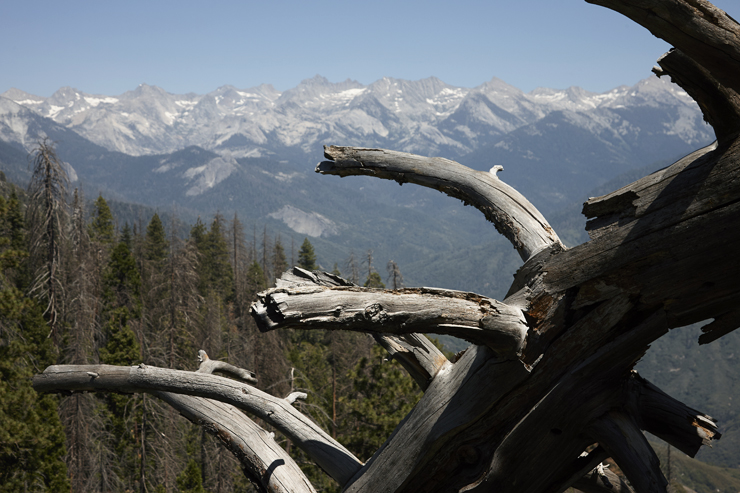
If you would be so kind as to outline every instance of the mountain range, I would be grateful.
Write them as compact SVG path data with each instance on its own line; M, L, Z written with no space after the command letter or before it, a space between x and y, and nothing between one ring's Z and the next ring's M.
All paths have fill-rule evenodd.
M0 95L0 165L9 178L20 183L28 177L27 154L43 136L53 140L75 186L83 185L88 195L104 194L107 198L143 204L162 210L175 207L187 217L237 213L246 224L265 224L280 234L312 237L324 267L343 262L350 253L373 249L379 266L392 259L399 263L408 282L471 290L500 297L517 263L515 254L477 213L434 191L366 178L341 179L315 175L311 166L321 159L322 144L376 147L451 158L479 170L501 163L506 171L498 175L526 195L548 217L557 220L559 212L583 201L589 192L616 177L690 151L711 141L714 135L689 95L668 81L654 77L598 94L574 87L563 90L542 88L526 93L496 78L475 88L454 87L435 78L413 81L385 78L366 86L350 80L334 84L317 75L282 93L268 84L245 90L226 85L206 95L175 95L145 84L118 96L90 94L64 87L46 99L13 88ZM571 243L582 241L582 228L575 227ZM436 258L437 271L428 270L429 259Z

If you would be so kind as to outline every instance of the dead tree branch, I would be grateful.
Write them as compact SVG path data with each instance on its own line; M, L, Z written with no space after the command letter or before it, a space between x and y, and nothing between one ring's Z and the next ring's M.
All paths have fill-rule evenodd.
M257 425L234 406L209 399L167 392L151 391L153 395L166 402L192 422L203 427L221 441L239 460L248 478L263 491L273 493L315 493L315 490L298 466L282 447L277 444L270 434Z
M501 169L494 166L489 173L473 170L453 161L441 158L431 158L389 150L331 146L324 146L325 158L332 160L319 163L316 168L317 173L343 176L364 175L393 180L401 184L408 182L439 190L479 209L514 246L524 261L539 251L553 245L562 245L557 235L539 211L522 195L510 186L501 181L495 174Z
M268 422L286 436L340 484L345 484L362 465L350 452L308 418L293 408L287 400L275 397L245 384L230 379L209 374L165 369L143 365L131 367L122 367L106 365L64 365L48 367L44 373L34 376L34 388L39 392L80 391L105 391L129 393L158 391L190 395L223 402L244 410Z

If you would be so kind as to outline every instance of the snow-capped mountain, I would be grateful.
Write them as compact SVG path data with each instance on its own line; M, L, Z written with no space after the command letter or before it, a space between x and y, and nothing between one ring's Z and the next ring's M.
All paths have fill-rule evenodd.
M377 147L451 158L480 170L503 164L502 179L516 187L549 218L565 207L584 200L587 194L611 179L662 165L656 161L676 158L712 141L714 132L704 123L698 107L683 90L667 81L653 77L603 93L592 93L576 87L560 90L542 88L526 93L496 78L475 88L454 87L435 78L413 81L385 78L366 86L351 80L333 84L318 75L283 93L268 85L247 89L225 86L205 95L178 95L144 84L119 96L93 95L65 87L46 99L13 88L0 96L0 168L10 180L22 183L28 179L28 152L45 136L56 142L59 157L66 162L75 187L82 185L88 197L103 193L106 198L168 209L174 206L194 217L220 211L291 234L307 235L332 262L372 247L379 258L391 258L410 267L403 274L421 285L439 285L455 289L470 289L495 296L502 294L490 280L515 265L518 257L509 247L491 247L498 239L490 225L483 225L479 213L423 187L404 187L402 194L395 183L359 177L346 180L315 175L312 165L321 159L323 144ZM430 274L428 263L448 266ZM576 219L566 227L583 230ZM482 267L491 275L479 275Z
M385 78L366 86L350 79L336 84L317 76L301 82L297 87L281 92L268 85L243 90L230 86L224 86L206 95L175 95L155 86L142 85L119 96L90 95L71 88L62 88L47 99L12 89L0 95L79 134L102 147L132 155L169 153L193 145L231 157L292 156L308 155L313 160L325 143L383 147L428 155L441 154L454 158L475 151L496 138L538 121L556 110L580 114L585 127L601 127L606 114L603 110L668 107L679 109L676 118L656 123L662 132L675 135L687 144L705 140L710 131L702 124L699 109L686 93L668 81L652 77L631 87L623 86L598 95L573 86L565 90L539 89L526 93L495 78L475 88L453 87L435 78L413 81ZM626 120L620 123L625 129L644 130L645 122Z

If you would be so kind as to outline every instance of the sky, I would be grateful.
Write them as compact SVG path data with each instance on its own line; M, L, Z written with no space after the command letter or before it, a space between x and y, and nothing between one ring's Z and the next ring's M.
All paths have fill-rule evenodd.
M70 86L87 93L114 96L135 88L142 83L158 86L173 94L206 93L226 84L245 89L266 83L282 91L318 74L336 83L350 78L366 85L384 77L414 80L434 76L453 86L474 87L496 77L527 92L539 86L560 89L575 86L602 93L620 85L631 85L651 75L650 69L669 46L620 14L579 0L492 0L424 1L386 0L363 2L324 0L262 0L160 1L4 0L0 4L0 94L13 87L46 98L61 87ZM714 0L714 4L740 19L739 0Z

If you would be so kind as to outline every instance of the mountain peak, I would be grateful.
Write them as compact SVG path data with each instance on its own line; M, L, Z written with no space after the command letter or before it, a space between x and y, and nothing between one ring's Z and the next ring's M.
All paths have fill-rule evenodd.
M13 87L1 94L0 96L14 101L22 104L26 104L31 103L31 104L44 102L45 98L28 93ZM25 103L21 103L22 100Z

